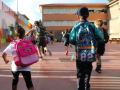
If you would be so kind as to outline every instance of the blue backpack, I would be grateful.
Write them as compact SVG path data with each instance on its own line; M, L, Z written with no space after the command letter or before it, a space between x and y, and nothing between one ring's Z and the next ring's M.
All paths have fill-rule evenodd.
M77 56L76 54L78 60L80 60L82 62L92 62L96 60L95 58L96 52L96 45L95 34L93 33L95 33L93 29L92 28L92 27L89 22L83 22L85 23L80 23L78 31L76 34L76 50L77 54L76 52Z
M97 28L92 24L87 21L84 22L81 22L77 24L73 27L71 32L70 33L69 42L74 45L75 45L76 53L76 59L82 62L94 62L96 59L96 46L98 45L96 45L98 41L102 41L104 40L102 35L99 29L98 31Z

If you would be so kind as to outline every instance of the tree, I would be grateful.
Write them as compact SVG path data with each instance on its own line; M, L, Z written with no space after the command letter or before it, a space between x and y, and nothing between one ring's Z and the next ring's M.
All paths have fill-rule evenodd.
M15 37L15 31L13 25L10 25L9 28L10 35L12 39Z

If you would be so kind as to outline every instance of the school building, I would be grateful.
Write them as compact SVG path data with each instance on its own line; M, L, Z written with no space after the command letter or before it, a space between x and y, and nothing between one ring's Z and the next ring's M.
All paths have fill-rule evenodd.
M103 21L108 22L108 12L107 14L108 8L106 4L43 4L45 5L40 5L40 9L42 14L42 18L43 24L47 29L48 31L52 31L56 37L57 39L63 30L64 32L67 29L69 29L79 20L78 15L76 15L77 10L81 8L83 6L85 6L89 8L90 15L88 19L90 22L94 22L95 20L100 19L105 20Z
M93 22L98 19L101 19L105 21L107 25L106 28L107 28L110 35L110 39L115 38L120 38L120 0L112 0L111 2L107 3L95 3L93 4L89 3L73 4L46 4L40 5L40 10L42 14L42 18L43 24L47 29L49 31L53 31L56 36L58 37L58 36L61 32L67 30L65 29L69 29L79 20L77 15L76 14L77 10L81 8L83 6L85 6L89 8L90 15L88 19L91 22Z

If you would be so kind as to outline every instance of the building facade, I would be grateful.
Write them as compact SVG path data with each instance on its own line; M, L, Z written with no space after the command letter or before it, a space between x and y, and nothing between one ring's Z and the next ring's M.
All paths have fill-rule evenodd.
M83 6L85 6L89 8L90 15L88 19L91 22L93 22L98 19L101 19L105 21L108 21L108 17L107 10L108 8L106 4L43 4L45 5L40 5L40 9L42 13L42 17L43 25L46 27L47 31L51 31L54 32L54 33L57 37L59 33L60 34L61 32L67 30L65 29L70 29L74 24L78 22L79 18L78 19L78 15L76 15L77 10L81 8Z
M108 4L109 8L109 27L110 39L113 38L120 38L120 0L113 0Z
M4 47L5 43L6 45L7 39L11 33L10 34L9 26L15 26L16 19L17 17L16 13L12 10L5 4L0 0L0 48L3 44Z
M8 39L10 35L11 37L11 33L12 33L10 29L10 27L14 27L11 29L15 30L14 29L16 22L16 20L18 20L18 24L20 24L25 30L29 30L31 28L28 26L29 22L28 23L29 19L24 15L20 15L24 18L18 17L18 15L14 12L16 11L14 11L10 8L4 3L0 0L0 48L2 44L4 47L4 43L5 45L7 43L7 39Z

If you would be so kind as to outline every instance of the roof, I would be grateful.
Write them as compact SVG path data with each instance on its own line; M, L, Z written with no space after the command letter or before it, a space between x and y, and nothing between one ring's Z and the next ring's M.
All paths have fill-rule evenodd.
M55 3L51 4L44 4L38 5L43 7L46 6L83 6L87 5L94 6L106 6L108 4L106 3L79 3L81 4L76 3L78 4L74 3L75 4L69 3Z
M21 15L23 16L28 20L30 19L24 14Z
M113 0L107 4L109 5L107 6L111 6L110 5L115 3L119 1L120 0Z

